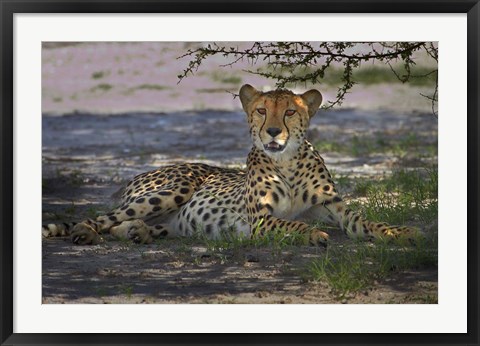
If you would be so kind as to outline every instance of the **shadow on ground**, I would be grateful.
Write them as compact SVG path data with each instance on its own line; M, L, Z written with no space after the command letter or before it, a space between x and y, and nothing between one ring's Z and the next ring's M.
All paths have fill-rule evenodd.
M180 240L170 240L142 246L116 240L93 246L81 247L73 245L68 238L42 240L43 303L339 303L437 303L437 269L422 270L399 273L349 297L339 299L326 284L306 282L303 275L306 264L326 250L309 247L298 247L275 253L268 249L244 249L237 253L212 253L204 244L186 243ZM128 114L109 116L82 114L43 117L43 174L42 178L43 222L78 221L86 217L93 218L115 206L115 201L110 196L136 174L175 162L194 161L226 166L243 167L250 145L244 115L236 112L187 112L164 114ZM333 143L333 147L325 146L324 158L331 171L351 176L373 177L388 173L407 162L414 166L436 161L436 156L425 155L421 160L409 160L408 153L400 158L382 149L385 141L403 143L403 138L412 138L419 148L436 145L437 129L429 114L364 113L348 111L320 112L312 122L310 137L313 143ZM374 145L379 150L369 153L357 152L361 145ZM334 241L346 241L344 235L337 232L333 236ZM383 143L378 141L379 132L384 135ZM351 142L360 133L362 141Z

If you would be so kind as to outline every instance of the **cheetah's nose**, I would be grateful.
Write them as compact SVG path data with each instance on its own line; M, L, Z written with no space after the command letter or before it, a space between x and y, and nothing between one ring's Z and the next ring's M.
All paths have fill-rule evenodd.
M268 128L266 131L271 137L275 137L283 131L279 128L277 128L271 127L272 128Z

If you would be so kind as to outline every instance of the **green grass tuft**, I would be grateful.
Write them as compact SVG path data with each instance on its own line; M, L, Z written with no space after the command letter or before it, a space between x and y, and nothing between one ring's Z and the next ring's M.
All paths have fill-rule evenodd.
M138 86L137 86L131 89L140 90L146 90L161 91L169 89L169 87L157 84L142 84Z
M95 86L90 89L91 92L95 92L99 91L106 92L112 89L113 87L114 86L108 83L102 83Z
M228 74L223 71L214 71L211 76L212 80L219 83L226 84L231 84L238 85L242 83L242 78L238 76L232 74Z
M395 171L392 176L379 180L360 180L355 187L355 194L366 197L365 202L356 202L350 203L350 207L360 210L368 220L385 222L395 225L403 225L409 223L414 223L423 226L427 226L437 221L438 217L438 170L433 169L405 170Z
M342 141L330 141L322 140L314 142L315 148L321 152L336 152L344 154L348 154L354 156L367 156L373 154L389 154L400 157L408 155L419 158L436 156L438 151L436 142L429 144L421 144L421 140L413 133L406 134L398 138L389 137L381 133L377 133L367 136L353 136L348 142Z
M437 244L435 240L418 239L415 246L404 246L400 244L378 241L374 243L354 242L346 245L332 244L328 247L326 253L308 265L304 274L306 280L317 282L326 282L331 288L333 293L338 299L342 299L356 292L373 286L377 280L381 280L397 272L407 270L413 270L438 267L438 257Z
M91 78L94 79L100 79L105 77L109 75L111 73L108 71L98 71L93 73L92 72Z
M399 241L391 242L378 240L374 243L358 241L350 241L343 244L331 243L326 252L307 266L305 276L306 280L326 282L332 289L332 291L340 300L352 293L373 286L376 281L384 278L396 272L412 269L437 268L438 264L438 249L436 232L427 232L425 236L417 238L414 245ZM361 213L368 220L388 223L394 225L413 225L423 230L435 228L438 220L438 173L435 168L412 170L400 170L380 180L361 180L356 182L354 194L357 199L349 203L349 207Z

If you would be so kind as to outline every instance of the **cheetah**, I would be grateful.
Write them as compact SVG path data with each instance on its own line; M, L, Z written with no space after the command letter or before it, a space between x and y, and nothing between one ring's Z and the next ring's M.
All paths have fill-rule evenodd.
M321 106L322 94L314 89L299 95L284 89L262 92L247 84L240 87L239 98L246 115L253 146L247 157L246 170L222 168L199 163L189 163L172 165L138 175L131 180L125 188L121 197L121 205L107 214L75 224L47 225L42 228L44 236L70 236L73 242L81 245L102 242L101 234L107 232L116 237L130 239L137 243L150 243L156 238L180 236L191 236L201 234L212 239L219 238L227 232L246 237L262 236L276 230L299 234L308 244L326 246L329 236L324 230L308 225L309 220L324 220L339 227L351 238L393 238L406 237L412 240L419 232L413 228L391 226L385 223L372 222L364 219L360 214L349 209L339 195L331 176L320 154L305 138L310 120Z

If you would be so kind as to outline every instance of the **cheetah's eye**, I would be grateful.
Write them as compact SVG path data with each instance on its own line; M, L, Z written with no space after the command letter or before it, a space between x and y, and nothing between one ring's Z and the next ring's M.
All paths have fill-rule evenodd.
M297 112L294 110L287 110L285 113L286 116L291 116L295 114Z
M259 108L255 110L260 114L263 115L267 114L266 113L266 109L264 108Z

